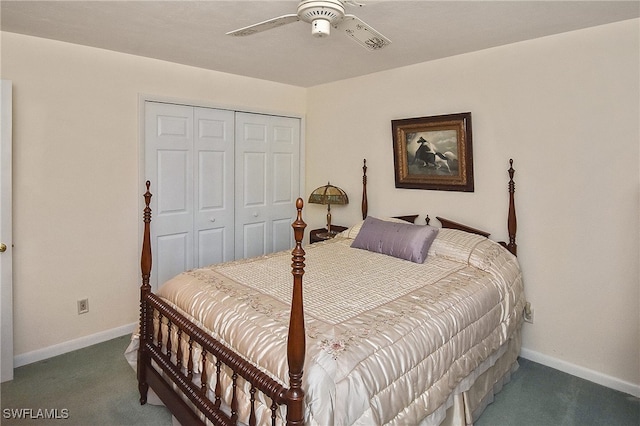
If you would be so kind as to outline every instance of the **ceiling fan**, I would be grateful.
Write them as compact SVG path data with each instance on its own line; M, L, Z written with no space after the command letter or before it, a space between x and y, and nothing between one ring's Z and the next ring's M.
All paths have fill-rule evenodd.
M329 35L332 27L337 30L342 31L353 40L369 50L378 50L390 44L390 40L354 15L345 14L345 5L363 6L363 4L347 0L303 0L298 3L297 13L284 15L226 33L233 36L246 36L302 20L312 25L312 35L316 37L325 37Z

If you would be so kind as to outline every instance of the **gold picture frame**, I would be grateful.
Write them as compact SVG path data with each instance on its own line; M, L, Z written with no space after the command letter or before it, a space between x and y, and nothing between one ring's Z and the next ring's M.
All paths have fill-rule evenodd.
M396 188L403 188L470 192L474 192L471 116L470 112L425 117L392 120L392 125L394 152L395 182Z

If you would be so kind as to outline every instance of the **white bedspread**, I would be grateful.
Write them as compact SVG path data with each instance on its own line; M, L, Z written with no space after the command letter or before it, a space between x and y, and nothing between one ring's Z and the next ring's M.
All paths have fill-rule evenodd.
M503 345L521 324L524 299L520 270L516 258L497 244L485 238L453 230L442 229L434 242L424 265L349 247L352 239L339 237L331 241L306 246L306 265L303 281L307 344L305 383L308 423L324 425L377 424L416 424L433 414L465 378ZM255 259L243 260L186 272L164 284L157 293L185 312L225 344L233 348L284 385L288 383L286 344L292 283L290 253L284 252Z

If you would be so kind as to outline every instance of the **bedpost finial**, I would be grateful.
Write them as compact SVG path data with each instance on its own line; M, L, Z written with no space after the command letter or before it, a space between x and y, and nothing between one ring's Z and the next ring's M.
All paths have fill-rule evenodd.
M508 170L509 178L509 193L511 194L516 191L515 190L515 186L514 179L513 181L515 171L513 168L513 159L509 159L510 167Z
M294 231L294 236L296 244L294 251L301 251L301 255L304 256L304 251L301 246L304 235L304 231L307 225L302 218L302 211L304 204L303 198L298 198L296 201L297 216L296 220L292 224Z
M148 212L150 216L150 204L152 195L150 191L150 187L151 183L148 179L145 184L146 188L146 192L143 195L143 196L145 200L145 214Z

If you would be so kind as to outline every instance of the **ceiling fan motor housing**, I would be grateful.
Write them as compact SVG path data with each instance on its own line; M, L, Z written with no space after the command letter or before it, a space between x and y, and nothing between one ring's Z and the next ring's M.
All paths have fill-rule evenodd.
M319 37L324 37L330 34L331 25L345 15L343 2L339 0L302 0L298 6L298 15L303 22L312 23L312 35Z

